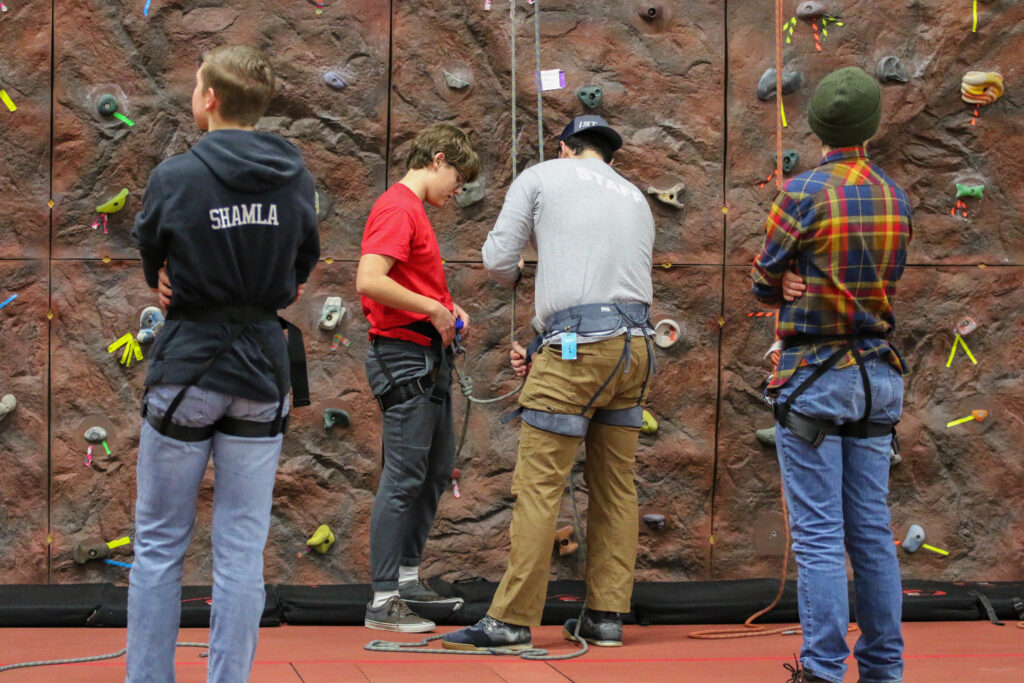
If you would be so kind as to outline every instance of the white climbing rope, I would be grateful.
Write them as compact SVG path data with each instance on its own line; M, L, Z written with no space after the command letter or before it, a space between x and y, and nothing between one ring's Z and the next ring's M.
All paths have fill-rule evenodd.
M0 666L0 673L11 670L52 665L84 663L118 658L126 654L126 648L123 648L117 652L87 657L69 659L49 660L19 663L2 666ZM177 642L176 647L190 647L209 648L208 643L186 642ZM200 656L206 655L206 653L202 653Z

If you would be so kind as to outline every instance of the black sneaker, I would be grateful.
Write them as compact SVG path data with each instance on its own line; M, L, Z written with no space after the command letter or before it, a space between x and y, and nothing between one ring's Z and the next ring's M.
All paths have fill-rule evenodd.
M422 580L398 583L398 591L403 601L415 607L419 604L443 605L453 612L460 608L464 603L463 598L454 596L446 597L442 596L432 589Z
M794 656L794 662L795 666L787 663L782 666L792 675L786 683L804 683L827 682L826 679L822 678L811 673L801 667L799 661Z
M529 627L515 625L499 621L489 616L486 616L474 625L445 635L441 642L443 648L455 650L487 650L498 648L512 650L522 650L532 648L531 633Z
M372 602L368 603L364 620L364 626L373 629L406 633L419 633L433 631L435 627L434 622L421 617L411 610L400 597L392 596L384 605L374 608Z
M585 609L579 631L579 636L589 643L601 647L617 647L622 646L622 617L620 613ZM562 633L564 638L568 640L575 640L574 634L577 626L577 619L570 619L565 622Z

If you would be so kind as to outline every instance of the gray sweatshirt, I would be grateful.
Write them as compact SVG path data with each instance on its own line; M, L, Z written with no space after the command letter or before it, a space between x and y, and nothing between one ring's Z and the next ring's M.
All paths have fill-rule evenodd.
M552 159L531 167L518 176L509 189L499 216L482 249L483 263L493 281L511 287L518 274L517 266L522 249L529 243L536 248L538 256L535 296L536 314L543 322L559 310L580 304L636 302L650 304L652 300L652 280L651 276L654 222L647 200L640 191L600 159Z

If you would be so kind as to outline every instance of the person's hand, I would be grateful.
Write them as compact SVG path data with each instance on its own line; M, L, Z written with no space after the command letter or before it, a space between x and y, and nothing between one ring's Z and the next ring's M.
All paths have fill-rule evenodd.
M458 331L462 338L466 338L470 325L470 319L467 313L459 306L453 303L453 313L454 317L462 321L463 325L461 330Z
M517 376L524 377L528 372L531 364L527 364L526 359L526 350L517 342L513 342L510 353L511 365L513 370Z
M296 297L296 301L297 300L304 294L305 288L305 283L297 285Z
M781 351L775 350L770 353L770 361L773 368L777 368L781 354Z
M803 279L796 273L786 269L782 276L781 286L783 298L786 302L791 302L798 298L802 297L805 292L807 287Z
M453 341L455 334L455 316L438 301L436 306L430 316L430 322L441 336L443 348L447 348Z
M159 305L165 309L169 307L171 299L173 293L170 280L166 270L166 266L159 268L158 275L158 286L156 290L159 296Z

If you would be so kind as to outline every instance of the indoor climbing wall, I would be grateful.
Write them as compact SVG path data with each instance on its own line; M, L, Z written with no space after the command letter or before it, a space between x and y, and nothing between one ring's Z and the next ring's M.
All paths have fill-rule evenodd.
M674 3L519 1L415 2L280 0L64 0L53 5L5 0L0 19L0 83L5 144L0 153L4 211L0 212L0 303L17 294L0 311L0 396L14 394L18 405L0 424L0 583L127 582L125 568L96 561L76 564L73 551L131 536L139 402L146 367L121 340L140 331L140 311L156 299L145 285L130 231L151 168L199 140L189 107L202 51L227 42L250 42L268 51L278 71L279 91L259 128L281 134L300 148L317 182L323 256L302 298L284 312L305 334L313 405L294 411L279 470L265 566L269 583L367 583L369 515L380 466L379 412L365 384L366 330L354 284L362 227L376 196L401 177L410 140L422 125L444 120L470 131L482 158L481 177L456 203L431 211L454 298L474 319L460 368L478 398L501 396L519 386L507 363L510 331L524 344L532 335L532 267L515 292L489 284L479 251L515 172L557 153L556 136L573 115L598 112L621 132L626 142L614 166L648 196L656 222L653 319L659 323L658 374L648 405L658 431L641 436L636 474L642 515L638 580L702 580L773 576L780 570L783 536L775 455L753 437L773 421L761 398L775 318L756 314L747 276L775 188L774 138L780 111L769 69L775 66L774 2ZM1024 563L1024 510L1012 497L1023 488L1024 391L1021 381L1024 292L1024 167L1013 142L1021 139L1020 92L1024 7L1014 0L980 1L964 0L916 0L883 17L870 1L783 2L783 143L789 176L815 166L820 152L802 114L815 83L832 69L854 63L884 79L885 117L871 154L910 194L916 210L910 266L898 290L896 341L913 366L900 433L903 460L892 469L893 526L898 539L915 523L946 556L926 550L900 554L905 577L1019 581ZM458 464L460 497L445 495L423 564L426 577L499 579L506 562L517 427L496 419L515 404L508 400L472 407ZM209 584L212 469L206 478L185 581ZM327 297L340 297L347 312L334 330L317 327ZM325 523L337 538L326 554L307 552L305 541ZM552 577L577 578L582 558L572 554L554 560ZM131 562L129 544L109 549L109 560ZM961 100L961 79L974 70L965 87L984 105ZM331 410L346 410L350 424L324 422ZM456 398L456 429L461 432L466 401ZM1001 74L1003 97L993 100L993 72ZM558 525L572 524L567 500ZM947 427L976 410L985 416Z

